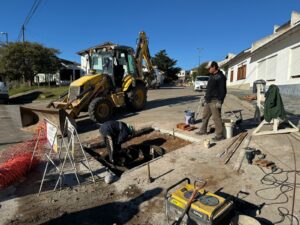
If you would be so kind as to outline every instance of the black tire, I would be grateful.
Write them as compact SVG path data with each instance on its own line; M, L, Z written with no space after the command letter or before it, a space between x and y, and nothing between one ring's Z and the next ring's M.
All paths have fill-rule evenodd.
M90 103L88 109L89 115L91 120L95 122L102 123L110 119L112 115L113 111L113 106L111 102L107 99L102 97L100 97L93 99Z
M147 90L144 84L140 83L137 83L135 87L131 87L130 91L127 94L126 103L129 108L130 109L134 111L138 111L143 109L144 108L147 101Z

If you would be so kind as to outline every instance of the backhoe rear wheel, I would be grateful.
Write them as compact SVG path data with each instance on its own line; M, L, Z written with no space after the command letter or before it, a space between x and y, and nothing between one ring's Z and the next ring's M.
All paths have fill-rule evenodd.
M107 99L102 97L99 97L94 99L90 102L88 110L89 114L91 120L95 122L102 123L110 119L112 115L113 111L113 106L111 102Z
M132 110L137 111L142 110L145 106L147 99L147 91L145 85L141 83L137 83L135 87L132 87L130 92L127 95L127 106Z

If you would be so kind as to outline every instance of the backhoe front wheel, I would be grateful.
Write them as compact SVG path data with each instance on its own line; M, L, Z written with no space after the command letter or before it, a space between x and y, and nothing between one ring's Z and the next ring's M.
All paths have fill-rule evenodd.
M137 111L142 110L145 106L147 99L147 91L145 85L140 83L137 83L135 87L132 87L130 92L128 93L127 94L127 104L129 108L135 111Z
M108 99L100 97L94 99L90 102L88 110L89 114L91 120L95 122L102 123L110 119L112 115L113 111L113 106L111 102Z

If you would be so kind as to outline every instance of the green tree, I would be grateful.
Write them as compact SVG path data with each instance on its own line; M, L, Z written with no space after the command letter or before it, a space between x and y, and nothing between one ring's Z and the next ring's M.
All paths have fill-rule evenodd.
M176 67L177 61L169 57L165 50L160 50L152 59L152 63L157 66L157 68L163 72L165 77L165 81L170 81L179 79L178 78L177 73L180 72L181 68L180 67Z
M192 79L195 80L196 76L200 75L204 76L203 75L205 76L206 74L208 77L209 73L208 69L204 68L207 66L208 62L205 62L203 63L199 66L193 69L192 68L193 73L192 75Z
M60 52L56 49L50 48L45 47L39 43L25 42L24 43L18 42L11 42L11 43L0 46L0 74L5 75L6 79L13 80L19 80L28 81L31 85L33 81L35 75L39 73L55 73L59 69L60 65L57 55Z

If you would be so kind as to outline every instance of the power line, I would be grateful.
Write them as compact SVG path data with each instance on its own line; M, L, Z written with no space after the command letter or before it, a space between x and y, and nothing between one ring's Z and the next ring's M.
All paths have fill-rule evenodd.
M43 0L35 0L35 1L31 10L31 13L29 17L27 18L26 19L24 23L25 27L27 25L34 14L42 1Z
M34 0L33 4L26 17L23 24L22 24L18 37L18 41L20 41L22 36L24 42L25 38L25 27L27 26L31 19L34 14L39 6L41 4L42 0Z

